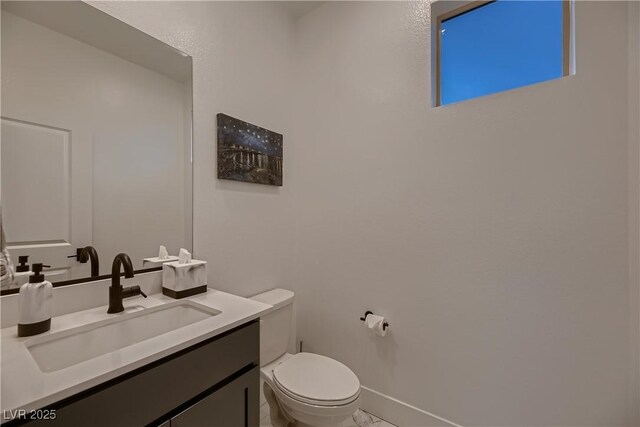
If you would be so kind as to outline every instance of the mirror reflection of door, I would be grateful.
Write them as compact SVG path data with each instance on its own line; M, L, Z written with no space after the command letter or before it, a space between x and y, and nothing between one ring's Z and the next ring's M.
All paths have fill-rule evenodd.
M144 259L157 256L159 245L165 245L172 256L182 247L192 250L191 179L191 58L169 46L83 2L2 1L1 29L2 128L0 144L2 224L11 261L16 266L19 256L29 255L28 265L39 262L52 266L44 271L47 279L56 282L90 276L90 263L79 263L75 256L77 247L94 246L99 258L101 276L110 274L112 259L122 251L130 256L136 270L145 268Z
M74 133L70 130L51 126L47 124L18 121L3 117L1 121L1 164L2 226L5 232L5 242L14 263L22 256L29 256L29 263L40 262L51 266L47 271L48 280L66 280L78 275L88 275L86 264L80 264L68 256L74 253L76 247L82 247L91 243L91 215L87 215L91 208L91 174L82 175L87 169L77 166L73 168L71 152L72 135L80 136L81 132ZM72 170L76 179L75 186L71 182ZM25 282L28 277L23 277L17 284ZM75 219L85 213L83 220ZM32 111L34 117L38 116L37 111Z

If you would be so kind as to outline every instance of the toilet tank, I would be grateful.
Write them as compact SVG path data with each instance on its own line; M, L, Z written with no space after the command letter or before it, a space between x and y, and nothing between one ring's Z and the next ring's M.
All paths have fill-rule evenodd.
M275 360L284 354L294 346L293 306L294 296L294 292L284 289L277 288L254 296L249 298L274 307L270 310L262 315L260 323L260 364L263 366Z

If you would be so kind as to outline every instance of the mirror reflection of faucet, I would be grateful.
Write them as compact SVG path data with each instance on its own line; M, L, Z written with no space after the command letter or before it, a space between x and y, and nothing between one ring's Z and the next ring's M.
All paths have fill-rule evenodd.
M75 255L68 256L67 258L76 258L79 263L85 263L90 260L91 262L91 277L95 277L99 276L99 258L96 249L89 245L82 248L77 248Z

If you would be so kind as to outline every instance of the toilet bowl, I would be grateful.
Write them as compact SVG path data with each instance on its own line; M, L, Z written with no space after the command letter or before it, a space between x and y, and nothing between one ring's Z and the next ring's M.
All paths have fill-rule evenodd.
M304 352L295 354L287 353L287 347L291 344L293 292L282 289L275 289L252 297L252 299L274 306L261 319L261 377L264 381L264 393L270 408L271 420L274 427L295 425L300 426L338 426L359 408L360 400L360 384L356 375L345 365L331 358L317 354Z
M265 383L272 391L278 401L280 407L290 419L297 421L298 425L323 426L338 425L353 414L359 408L360 400L360 383L351 370L341 363L330 358L312 353L300 353L293 355L287 353L275 361L261 368L261 376Z

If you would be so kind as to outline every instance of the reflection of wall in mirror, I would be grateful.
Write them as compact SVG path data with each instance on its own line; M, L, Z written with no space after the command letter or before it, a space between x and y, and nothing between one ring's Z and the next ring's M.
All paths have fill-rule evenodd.
M29 123L36 129L68 129L70 143L67 155L70 169L68 211L48 209L56 203L43 203L37 217L69 225L68 236L54 239L43 234L29 235L28 242L59 240L57 245L39 247L9 246L14 259L19 253L32 255L30 262L45 262L63 270L69 265L74 270L58 280L89 276L89 266L65 257L76 252L74 248L93 245L101 258L101 274L108 274L112 258L119 252L128 252L136 268L142 268L142 258L156 255L159 245L164 244L172 254L187 245L185 187L188 174L185 167L185 141L188 105L187 88L184 84L4 11L2 15L2 117ZM23 215L15 215L4 224L10 241L13 228L29 229L34 219ZM40 179L24 185L40 186L47 185ZM27 170L29 164L19 164L13 170ZM3 169L3 193L5 177Z

